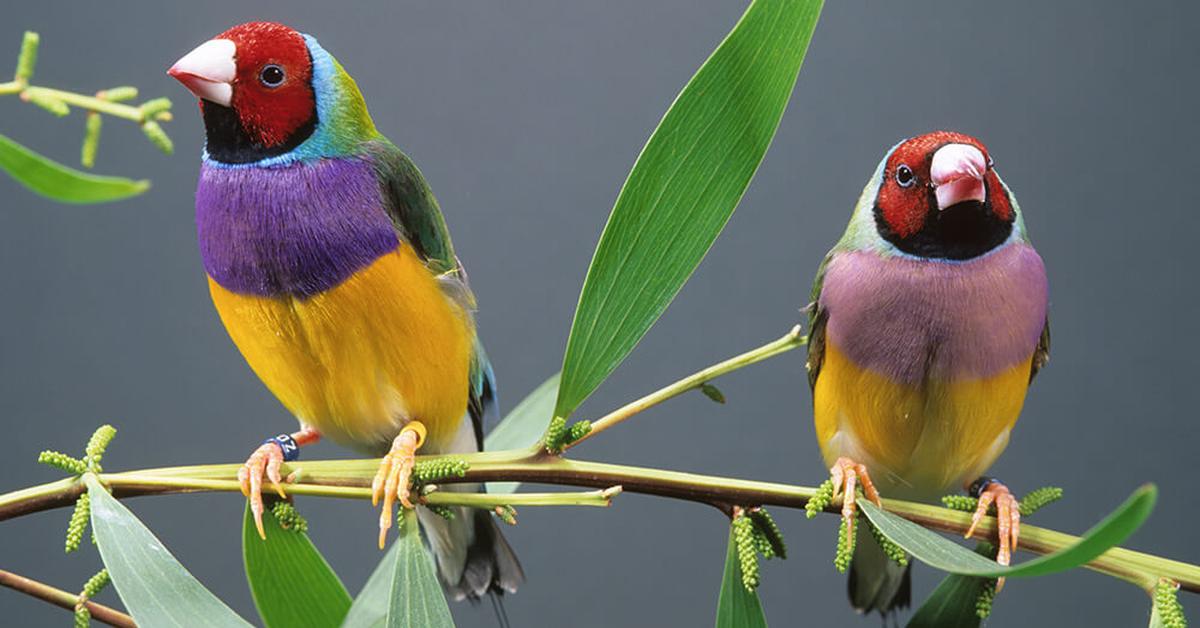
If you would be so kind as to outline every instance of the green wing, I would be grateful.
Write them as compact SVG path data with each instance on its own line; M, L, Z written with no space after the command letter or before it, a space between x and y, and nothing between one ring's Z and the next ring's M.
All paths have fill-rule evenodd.
M811 293L810 302L806 309L808 313L808 336L807 349L808 355L806 366L810 388L814 388L823 363L825 347L825 329L828 313L819 306L822 287L828 265L833 255L832 250L824 259L818 269Z
M388 141L382 140L372 144L369 151L384 189L385 209L402 241L412 247L432 273L437 276L446 295L460 304L465 312L472 315L476 304L465 270L455 255L447 226L437 201L420 171L410 158ZM471 415L478 443L482 449L485 419L490 423L497 417L495 377L482 345L477 336L470 366L468 411Z

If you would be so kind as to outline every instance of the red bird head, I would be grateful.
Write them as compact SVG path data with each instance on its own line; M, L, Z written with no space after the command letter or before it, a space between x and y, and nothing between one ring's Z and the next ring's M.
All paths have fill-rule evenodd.
M896 146L885 158L874 207L876 227L880 236L906 253L929 258L966 259L978 256L1003 243L1011 233L1015 216L1010 196L993 168L993 162L987 150L979 140L961 133L938 131L909 139Z
M273 22L250 22L233 27L199 46L177 61L167 72L200 99L208 136L209 155L219 161L238 163L253 161L289 151L311 135L317 123L316 101L312 81L313 68L312 59L304 36L290 27Z

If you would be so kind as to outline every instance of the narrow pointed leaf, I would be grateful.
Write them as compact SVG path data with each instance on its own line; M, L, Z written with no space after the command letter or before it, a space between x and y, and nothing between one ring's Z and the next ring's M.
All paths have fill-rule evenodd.
M821 0L754 0L732 31L686 85L647 142L620 193L596 249L584 283L567 344L555 414L566 418L618 366L667 307L712 245L739 202L771 142L793 88L822 6Z
M265 540L258 535L252 514L247 506L245 513L242 538L245 572L255 604L267 628L280 628L303 625L315 628L335 628L340 625L351 605L351 597L336 574L305 533L284 530L269 509L263 514Z
M747 590L742 581L742 572L738 558L735 540L731 528L728 542L728 546L718 603L715 628L766 628L767 624L763 610L757 594Z
M185 569L151 532L122 504L105 490L94 477L88 475L86 480L91 501L92 523L102 560L122 601L139 626L185 626L201 628L249 627L250 625L210 592Z
M342 628L375 628L384 626L387 620L392 580L396 569L396 562L400 552L401 544L397 541L391 547L377 566L354 601L342 624Z
M0 170L6 171L17 181L32 191L60 202L85 204L119 200L146 192L150 185L148 181L95 175L70 168L41 155L0 134Z
M485 438L485 450L490 451L527 448L533 446L542 436L550 419L560 380L560 374L556 373L541 384L508 413L505 417ZM520 486L520 482L488 482L487 491L491 493L513 493Z
M906 624L906 628L977 628L982 621L976 613L976 602L988 579L953 574L949 574L940 583Z
M416 512L410 509L403 509L403 528L400 538L395 542L400 546L392 579L390 592L391 596L386 623L387 628L455 628L448 605L436 576L432 557L421 541Z
M1121 543L1140 527L1152 511L1156 498L1156 488L1152 485L1145 485L1138 489L1119 507L1083 535L1077 543L1056 552L1009 567L1003 567L972 551L914 523L882 510L865 500L859 502L863 512L878 529L908 552L926 564L949 573L987 577L1025 577L1046 575L1063 571L1085 564Z

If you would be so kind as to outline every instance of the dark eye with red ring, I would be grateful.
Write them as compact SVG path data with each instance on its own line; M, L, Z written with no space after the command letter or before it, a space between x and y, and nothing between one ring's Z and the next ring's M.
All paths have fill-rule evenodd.
M284 70L279 66L274 64L270 64L263 67L259 76L261 83L269 88L273 88L279 86L284 81L285 77Z
M902 187L908 188L915 183L916 177L910 167L904 164L900 164L896 170L895 178L897 183Z

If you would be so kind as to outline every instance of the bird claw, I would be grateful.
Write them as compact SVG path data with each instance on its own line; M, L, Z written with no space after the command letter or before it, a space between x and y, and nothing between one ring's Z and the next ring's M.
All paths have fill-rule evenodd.
M259 536L265 541L266 537L263 522L264 507L262 493L262 483L265 476L271 483L273 488L281 498L286 500L287 496L283 488L283 480L280 472L283 461L283 452L281 446L270 441L258 447L238 471L237 476L243 495L249 499L250 507Z
M395 439L389 452L381 459L379 467L372 483L372 505L378 505L382 497L383 503L379 518L379 549L385 548L387 534L392 525L394 503L398 499L403 507L412 509L414 505L411 500L411 483L412 471L415 464L415 454L424 439L424 428L418 422L410 422Z
M846 525L849 538L853 538L856 512L857 487L861 483L865 497L876 505L882 507L880 496L870 477L869 473L865 465L846 457L839 457L830 469L830 475L834 490L833 499L842 496L842 506L841 515Z
M978 525L987 514L991 506L995 503L997 514L997 527L999 547L996 557L997 564L1007 566L1011 564L1011 556L1018 546L1020 527L1020 519L1019 502L1006 486L992 479L979 494L977 507L972 517L972 522L964 537L968 539L972 537ZM1002 588L1006 579L1002 577L997 580L996 589L997 594Z

